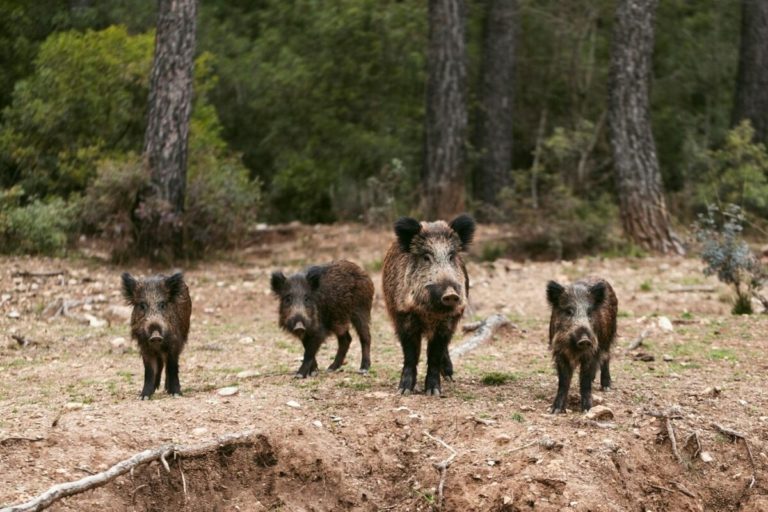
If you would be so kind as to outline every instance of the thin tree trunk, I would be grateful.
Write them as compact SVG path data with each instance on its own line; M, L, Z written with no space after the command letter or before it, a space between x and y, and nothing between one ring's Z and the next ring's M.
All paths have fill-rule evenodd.
M750 121L755 130L755 139L764 143L768 143L768 0L742 0L741 40L738 71L732 121L735 126L745 119Z
M426 160L422 177L423 198L422 203L423 214L431 218L448 218L465 209L465 141L467 125L467 114L465 94L466 78L465 10L464 0L429 0L429 11L428 81L426 95Z
M192 104L194 59L196 31L196 0L160 0L156 36L154 60L150 81L149 110L143 151L145 162L149 170L151 186L142 199L144 206L144 245L153 250L170 244L175 256L181 256L183 236L181 222L185 198L189 126Z
M482 67L480 117L478 144L481 154L480 166L474 176L474 190L475 198L489 205L497 206L497 194L503 188L509 185L512 162L512 141L515 41L517 10L517 0L489 0L486 16Z
M671 229L669 217L664 198L656 150L651 128L649 102L649 87L654 39L654 18L658 0L619 0L615 20L610 77L609 119L622 224L626 235L637 244L646 249L663 253L684 253L682 245Z

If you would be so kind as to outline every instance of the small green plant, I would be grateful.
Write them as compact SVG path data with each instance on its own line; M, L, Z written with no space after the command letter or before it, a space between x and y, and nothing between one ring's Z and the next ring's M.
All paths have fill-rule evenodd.
M642 282L640 286L640 290L644 292L648 292L652 291L653 288L651 280L647 279Z
M482 376L481 381L484 385L491 386L499 386L507 383L508 382L513 382L518 379L517 375L512 373L500 372L492 372L486 374Z
M743 225L746 220L741 208L734 204L728 205L724 210L710 203L705 214L699 214L698 219L693 226L696 238L701 245L700 255L706 266L703 270L705 275L716 275L721 282L731 285L736 293L732 314L752 314L751 300L752 296L760 297L764 305L768 302L758 294L767 276L759 260L742 237Z
M482 262L492 262L505 255L507 248L506 244L502 242L493 241L485 243L482 247L480 258Z
M512 414L511 419L516 422L521 423L525 422L525 418L524 417L521 413L517 412L516 412Z

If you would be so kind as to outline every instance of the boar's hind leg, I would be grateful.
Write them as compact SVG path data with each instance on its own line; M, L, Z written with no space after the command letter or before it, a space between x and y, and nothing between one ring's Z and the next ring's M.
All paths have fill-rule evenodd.
M321 341L314 337L306 336L302 339L302 341L304 348L304 354L302 363L294 378L305 378L309 375L315 373L317 370L317 362L315 358L320 345Z
M142 400L149 399L155 390L156 375L159 374L158 367L158 358L153 354L143 354L142 357L144 365L144 385L140 397Z
M452 360L451 362L448 346L446 346L441 365L441 373L446 380L453 381L453 371Z
M368 313L358 315L353 315L351 320L360 339L362 356L361 358L360 373L367 373L370 368L371 364L370 354L371 342L370 330L369 326L370 322L370 314Z
M178 364L179 354L169 354L166 366L166 375L165 388L168 393L175 396L180 396L182 393L179 378L179 362Z
M164 364L163 359L160 355L156 358L157 364L157 368L155 369L154 388L156 390L160 388L161 381ZM166 390L167 388L167 376L166 378Z
M425 383L425 394L439 396L441 392L440 373L443 368L443 363L447 354L448 346L453 332L449 325L440 325L436 330L431 340L429 340L427 348L427 373Z
M610 389L612 385L612 381L609 368L610 358L606 356L601 365L600 376L601 390L606 391Z
M398 314L395 322L397 334L400 341L403 352L404 360L399 389L402 394L410 394L413 390L415 386L417 375L417 369L421 348L422 329L419 320L408 314Z
M556 356L555 361L558 377L558 390L553 404L551 410L552 413L565 413L568 393L570 386L573 373L573 369L568 359L562 356Z
M332 364L328 367L327 371L336 371L341 367L343 363L352 340L350 333L347 331L343 334L337 336L338 342L338 347L336 355Z
M580 372L580 386L581 410L585 412L592 408L592 384L595 378L599 362L597 359L586 361L582 361Z

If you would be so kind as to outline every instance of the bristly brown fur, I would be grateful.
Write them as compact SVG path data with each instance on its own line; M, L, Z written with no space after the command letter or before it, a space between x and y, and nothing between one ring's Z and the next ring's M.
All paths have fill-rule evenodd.
M549 345L558 375L558 392L552 407L552 412L564 412L573 371L580 366L581 410L591 409L591 386L599 366L601 374L601 387L608 390L611 386L610 365L610 351L616 335L618 301L612 288L608 282L601 278L591 277L576 282L566 287L552 281L547 285L547 299L552 309L549 332Z
M391 245L384 259L382 278L384 295L388 313L394 324L404 352L404 366L400 384L401 392L408 393L414 389L416 378L416 367L419 358L422 336L428 339L428 367L425 389L428 394L440 394L440 373L451 379L453 371L447 347L468 302L469 279L461 253L471 242L475 227L474 221L468 215L460 215L449 224L444 221L420 222L410 218L399 219L395 224L396 239Z

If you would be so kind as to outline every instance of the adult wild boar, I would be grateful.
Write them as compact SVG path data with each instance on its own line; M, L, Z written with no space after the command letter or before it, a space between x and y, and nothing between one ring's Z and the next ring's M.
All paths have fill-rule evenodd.
M280 301L279 308L279 326L300 339L304 347L304 358L295 377L305 378L317 370L316 354L323 341L331 334L336 334L338 341L338 348L335 358L328 371L338 370L343 363L352 340L349 330L350 322L355 328L361 341L362 355L360 373L366 373L370 367L370 316L374 292L374 285L370 278L360 267L349 261L337 261L326 265L309 267L306 271L287 277L281 272L274 272L271 277L271 288Z
M190 324L191 308L191 299L182 273L176 273L170 276L159 275L139 280L125 272L122 276L122 287L124 297L133 308L131 319L131 335L138 343L144 366L144 384L140 396L142 400L149 399L160 384L163 368L166 368L165 390L170 394L176 396L182 394L179 378L179 357L187 341Z
M553 280L549 282L546 289L547 299L552 309L549 333L549 345L558 375L558 391L551 409L553 413L565 412L568 393L574 369L580 366L580 394L582 411L588 411L592 405L592 385L599 365L601 373L601 389L606 390L612 386L609 365L611 348L616 336L616 330L618 301L610 284L602 278L589 278L575 282L568 286L563 286Z
M399 387L400 393L407 394L413 391L417 377L417 367L420 355L422 338L427 338L427 371L424 390L427 395L439 395L441 391L440 375L452 379L453 369L448 350L449 343L468 302L469 279L461 254L471 242L475 229L475 221L464 213L449 223L444 221L422 222L406 217L399 219L393 227L397 238L391 245L384 259L382 281L387 310L392 320L403 351L404 361Z

